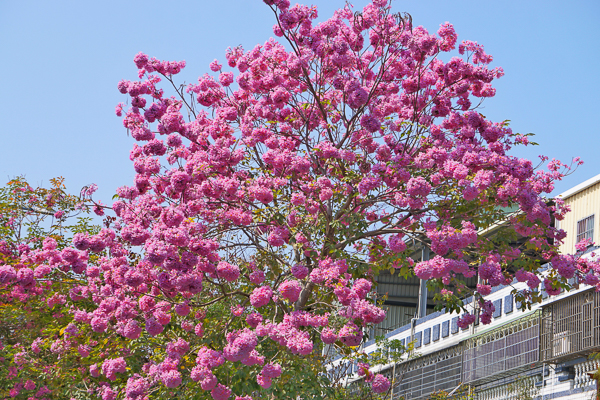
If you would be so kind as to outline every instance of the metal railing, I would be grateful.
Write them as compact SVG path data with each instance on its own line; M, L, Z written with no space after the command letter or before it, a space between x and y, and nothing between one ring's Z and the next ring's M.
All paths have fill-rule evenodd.
M464 343L463 382L480 384L497 378L508 373L514 373L516 369L527 368L539 361L539 350L540 316L539 311L508 324L468 339Z
M465 340L459 344L421 357L409 360L397 365L395 371L395 379L398 385L394 390L394 399L424 399L433 393L443 390L448 392L462 384L478 385L531 368L539 364L540 312L535 312L504 325ZM391 372L391 368L385 371Z
M394 392L394 399L398 399L403 397L407 399L417 399L424 398L431 393L443 390L449 391L458 386L461 382L462 360L463 353L461 344L416 359L410 360L397 367L396 372L397 379L401 380L399 386Z
M430 354L403 362L382 372L390 376L393 370L397 385L394 389L393 399L424 399L433 393L442 390L449 391L461 384L465 384L482 388L481 399L510 398L506 388L489 387L492 383L504 379L512 379L515 375L525 371L529 374L543 363L556 363L588 354L600 350L600 293L591 289L543 306L541 309L497 327L465 339L458 344ZM579 366L576 383L580 387L588 386L590 382L583 376L585 372L597 364L589 363ZM340 366L337 372L342 375L348 372L348 366Z
M559 362L576 356L588 354L600 348L600 293L590 290L561 300L544 307L542 315L541 349L541 359L545 362Z

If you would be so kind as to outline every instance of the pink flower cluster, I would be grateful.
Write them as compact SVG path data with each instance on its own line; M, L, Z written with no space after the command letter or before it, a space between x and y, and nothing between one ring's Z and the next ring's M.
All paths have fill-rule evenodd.
M259 308L267 305L270 301L273 294L271 287L267 286L262 286L255 289L250 296L250 302L254 307Z
M361 344L365 327L383 322L386 313L372 301L377 272L396 268L443 286L442 295L448 301L465 286L465 278L480 277L477 287L482 323L490 323L495 306L481 297L514 278L538 289L541 275L532 261L544 257L558 273L544 280L545 291L554 295L576 275L589 284L600 285L598 263L557 253L565 233L549 225L553 217L562 218L567 208L559 201L550 206L543 197L569 169L560 162L551 160L547 172L536 171L531 161L508 155L513 146L527 143L527 137L513 133L507 124L489 121L474 108L482 99L496 94L492 82L503 75L502 69L488 67L492 59L477 42L459 42L452 24L443 23L436 35L392 14L387 0L373 0L358 16L347 6L316 25L317 8L290 4L288 0L266 0L278 19L273 33L286 43L272 39L247 51L240 47L227 50L225 66L214 60L208 73L170 97L160 80L171 84L186 62L159 61L139 52L134 59L140 80L118 82L118 90L131 98L116 109L136 143L129 154L135 175L132 185L118 188L112 216L100 231L75 233L71 248L50 237L35 243L0 244L4 260L0 268L0 286L7 289L2 301L23 303L32 298L58 314L71 316L60 339L44 337L29 344L34 356L49 348L57 358L73 353L90 360L89 375L114 380L127 378L127 385L102 386L97 393L106 399L122 397L141 400L159 386L185 391L190 378L217 400L231 399L237 387L227 387L223 369L247 367L263 389L276 385L284 364L279 357L266 359L273 344L296 356L308 356L322 343L355 347ZM93 346L78 342L91 335L103 338L118 334L126 340L144 339L160 348L142 355L151 359L141 367ZM496 218L506 218L503 209L519 208L504 227L509 238L520 234L536 252L534 256L480 234ZM428 241L434 257L416 263L410 256L413 237ZM389 391L390 380L363 367L375 394ZM77 281L66 290L56 283L57 274ZM458 319L460 328L472 324L476 316L466 313ZM195 366L183 362L200 345ZM88 200L95 188L90 186L82 195ZM507 265L528 265L516 272ZM133 357L141 357L139 348L133 346ZM107 209L93 203L98 214ZM444 54L458 47L456 56ZM61 222L66 216L52 212ZM19 366L27 361L18 355Z
M475 272L471 269L466 261L462 261L443 258L440 256L435 256L433 259L417 263L414 268L415 275L421 279L440 279L449 277L453 273L461 274L468 278L474 276Z
M114 359L107 359L103 362L102 367L102 372L109 380L114 381L116 378L116 373L125 373L127 365L123 357L121 357Z
M291 302L296 302L298 299L302 288L301 284L297 281L287 280L280 285L279 290L283 298L287 299Z

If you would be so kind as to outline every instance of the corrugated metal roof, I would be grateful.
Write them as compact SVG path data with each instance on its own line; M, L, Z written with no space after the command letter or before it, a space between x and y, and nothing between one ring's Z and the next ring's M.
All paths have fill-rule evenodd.
M600 174L599 174L595 176L558 195L556 197L564 198L562 199L568 198L584 190L591 186L595 185L595 184L600 182Z

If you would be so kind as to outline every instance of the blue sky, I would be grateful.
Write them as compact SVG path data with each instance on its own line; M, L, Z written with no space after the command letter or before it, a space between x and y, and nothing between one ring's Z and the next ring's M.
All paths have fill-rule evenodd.
M0 173L4 182L17 175L25 175L32 185L47 184L50 178L64 175L69 190L73 192L90 183L98 183L100 199L109 204L117 186L133 183L134 172L128 157L133 142L114 113L114 105L127 99L116 90L120 79L135 79L136 71L132 59L138 51L164 60L186 60L187 66L179 79L190 83L209 70L208 64L216 58L223 61L226 47L241 45L249 49L271 37L274 18L269 8L259 0L129 1L21 1L0 2L0 89L0 116L1 120ZM510 119L513 130L523 133L533 132L540 146L518 150L513 154L534 159L540 153L566 162L579 155L586 163L573 175L558 183L555 194L600 173L598 150L599 71L600 59L597 25L600 18L600 4L597 0L563 1L478 1L398 0L393 3L394 10L410 12L415 25L422 25L433 33L446 21L453 23L460 39L480 42L494 58L493 66L502 66L507 74L496 82L497 96L485 102L480 112L493 120ZM319 20L325 19L345 3L341 0L315 0L305 3L319 6ZM354 1L357 10L367 1Z

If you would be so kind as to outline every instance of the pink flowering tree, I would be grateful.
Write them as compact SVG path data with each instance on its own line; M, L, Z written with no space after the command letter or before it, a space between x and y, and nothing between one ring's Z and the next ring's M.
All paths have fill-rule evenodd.
M78 260L70 265L63 264L70 251L60 252L70 245L72 236L79 233L97 234L101 228L94 225L88 215L89 210L81 197L67 194L62 178L50 179L50 188L32 188L23 177L12 179L0 191L0 397L39 398L57 398L55 394L67 394L75 386L81 386L88 369L82 369L81 355L89 353L91 341L79 334L79 330L74 323L72 301L66 300L82 300L81 289L86 282L81 277L87 263L95 256L76 252ZM87 307L80 301L79 306L93 311L92 303ZM104 343L114 348L115 339Z
M239 47L227 50L225 66L215 60L195 84L180 87L174 79L186 63L161 61L141 53L134 58L140 80L119 82L119 91L128 96L128 106L118 105L117 113L136 142L130 154L136 174L133 186L119 188L111 217L101 232L75 234L72 245L59 253L42 250L29 253L19 265L1 267L0 284L35 296L42 282L23 278L38 264L71 269L81 282L78 294L64 299L78 334L98 343L111 340L111 347L81 355L86 391L107 400L175 397L244 400L254 398L321 398L330 396L333 383L323 374L330 352L348 353L365 340L366 327L383 322L386 313L374 302L376 275L383 270L428 280L430 287L440 289L448 311L463 312L461 299L470 290L464 281L477 275L481 282L474 292L481 308L481 323L489 323L494 306L482 298L494 287L519 279L532 289L519 295L524 304L541 299L536 293L542 283L550 295L568 287L567 279L577 275L587 283L598 284L597 265L578 258L559 254L556 248L566 234L551 225L567 211L559 201L550 202L544 197L570 168L554 159L543 172L530 161L509 155L512 146L529 144L527 136L513 133L506 122L491 122L476 110L485 98L495 96L493 81L503 75L501 67L489 68L492 59L477 42L458 41L452 24L443 23L436 35L413 23L408 15L394 14L387 0L375 0L358 13L345 6L324 22L316 23L317 9L280 0L264 0L275 16L274 32L277 37L247 52ZM383 375L369 375L363 366L374 396L387 393L391 384ZM432 249L432 258L415 264L409 242ZM554 268L543 278L538 267L550 260ZM494 224L501 226L493 236L479 234ZM475 315L463 314L461 327L474 322Z

